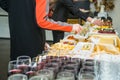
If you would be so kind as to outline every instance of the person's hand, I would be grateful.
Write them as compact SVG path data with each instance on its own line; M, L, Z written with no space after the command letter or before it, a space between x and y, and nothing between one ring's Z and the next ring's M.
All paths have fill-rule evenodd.
M46 42L44 48L44 50L49 50L50 49L50 45Z
M88 17L87 20L88 21L95 25L101 26L104 25L103 21L99 19Z
M78 24L73 24L72 32L75 33L80 33L81 29L82 31L82 26Z
M94 23L92 24L100 26L104 25L105 24L101 21L103 20L97 19L93 19L91 23Z

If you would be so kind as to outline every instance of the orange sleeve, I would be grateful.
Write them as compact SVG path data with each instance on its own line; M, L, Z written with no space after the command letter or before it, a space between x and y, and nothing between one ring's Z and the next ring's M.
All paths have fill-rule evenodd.
M72 30L72 26L73 25L62 22L58 21L60 22L56 22L48 18L48 16L47 9L48 11L47 7L48 5L47 4L47 0L36 0L36 16L37 24L42 28L43 28L51 30L59 30L67 32L71 32Z

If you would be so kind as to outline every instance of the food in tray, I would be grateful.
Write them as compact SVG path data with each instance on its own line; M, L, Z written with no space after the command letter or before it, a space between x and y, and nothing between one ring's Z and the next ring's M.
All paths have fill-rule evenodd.
M70 35L66 38L69 40L73 40L78 42L79 40L72 35Z
M63 43L64 41L64 44L70 44L68 43L73 44L74 42L74 45L78 43L79 42L85 42L85 39L88 38L88 34L84 35L86 36L82 36L79 34L73 34L75 35L71 34L73 35L69 35L62 40Z
M111 44L114 45L115 44L115 40L117 39L106 37L104 38L100 38L99 43L107 44Z
M105 28L107 29L102 29L97 32L101 33L111 33L115 34L115 30L112 28Z
M91 44L85 44L82 46L82 50L90 50L91 48Z
M74 44L73 42L64 41L63 44L75 45Z
M99 28L104 28L102 29L109 28L110 28L110 26L99 26Z
M83 27L82 32L81 30L80 35L85 36L89 31L89 27Z
M56 43L52 45L51 44L51 48L47 55L50 56L64 56L68 54L70 50L71 51L74 47L74 45L65 44L61 43Z
M76 54L84 55L85 54L89 54L93 52L94 48L94 44L89 42L85 43L87 42L81 42L77 43L77 45L75 47L72 51L73 52Z
M101 43L104 44L111 44L117 47L119 44L119 38L115 35L107 35L101 34L103 35L99 34L101 35L95 35L91 36L88 40L91 42L98 44L100 43L101 45Z
M75 45L77 42L74 40L70 40L66 39L64 40L60 40L60 43L71 45Z
M71 40L75 39L73 35L69 36L68 35L67 39L73 39Z
M115 29L114 28L110 28L105 26L106 27L97 27L92 30L93 32L96 31L99 33L109 33L107 34L112 33L110 34L115 34Z
M107 29L112 29L112 27L106 26L96 26L94 27L96 30Z
M64 49L62 50L66 49L71 50L74 48L74 45L65 44L61 43L56 43L50 47L52 48L50 49Z
M102 52L103 53L111 54L116 55L120 54L120 52L117 46L116 48L114 45L108 44L97 44L96 47L96 49L97 47L96 52L100 52L98 54Z

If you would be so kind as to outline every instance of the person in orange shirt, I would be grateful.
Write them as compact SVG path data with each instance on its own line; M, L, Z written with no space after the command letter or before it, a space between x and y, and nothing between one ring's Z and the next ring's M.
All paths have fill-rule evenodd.
M18 56L25 55L32 57L30 58L37 56L39 54L41 54L44 49L45 41L45 33L44 29L53 30L59 30L67 32L72 32L79 33L81 31L82 27L78 24L68 24L63 22L57 21L57 22L53 20L48 18L49 6L49 0L0 0L3 1L7 1L8 4L1 4L1 6L3 9L2 5L6 5L4 6L8 13L9 20L10 38L10 57L11 60L15 60Z

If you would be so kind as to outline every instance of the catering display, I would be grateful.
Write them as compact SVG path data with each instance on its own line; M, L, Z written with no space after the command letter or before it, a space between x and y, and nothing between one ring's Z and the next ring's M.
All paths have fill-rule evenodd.
M51 45L49 50L47 51L43 51L43 54L35 57L32 59L28 56L20 56L14 61L10 61L8 67L8 71L9 75L8 80L14 80L10 78L12 75L14 79L19 80L18 78L21 76L24 77L25 75L25 78L24 79L22 78L21 80L65 80L120 80L120 68L119 70L120 64L119 56L120 58L120 40L116 33L116 32L113 28L106 26L96 26L88 27L88 26L83 29L80 34L73 34L67 35L64 39L57 43ZM19 74L17 78L16 75L16 74ZM103 30L103 32L99 32L102 30ZM13 76L14 74L15 76L15 77Z

